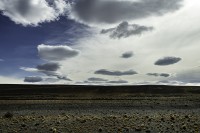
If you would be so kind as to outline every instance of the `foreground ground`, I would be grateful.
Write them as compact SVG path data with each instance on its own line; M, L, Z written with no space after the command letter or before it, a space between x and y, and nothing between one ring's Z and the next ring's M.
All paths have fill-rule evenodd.
M34 93L34 91L17 91L14 93L7 92L6 90L0 89L0 133L100 133L156 133L200 133L200 96L197 88L185 91L185 90L172 93L148 93L143 90L143 93L139 92L119 91L118 92L113 90L108 92L95 90L95 91L88 90L85 92L71 94L74 91L65 91L62 93L58 91L54 92L50 95L48 91L44 91L43 93ZM193 92L195 89L195 93L188 93L188 91ZM158 87L159 91L163 88ZM28 92L32 92L31 96ZM158 92L156 88L154 91ZM29 97L27 98L28 93Z

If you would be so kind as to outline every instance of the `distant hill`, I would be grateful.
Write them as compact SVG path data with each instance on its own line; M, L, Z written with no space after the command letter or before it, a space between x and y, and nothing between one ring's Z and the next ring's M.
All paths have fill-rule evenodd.
M126 96L132 96L130 97L139 96L152 96L157 95L155 96L176 95L185 95L200 94L200 87L196 86L171 86L153 85L131 86L91 86L69 85L2 85L4 84L0 85L0 99L32 99L43 99L48 98L53 99L57 99L64 98L62 99L75 98L86 98L90 97L94 98L113 97L121 97L126 98Z

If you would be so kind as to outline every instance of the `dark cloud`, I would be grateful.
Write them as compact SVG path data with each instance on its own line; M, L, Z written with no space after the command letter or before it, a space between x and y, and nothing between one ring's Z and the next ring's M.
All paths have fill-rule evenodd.
M25 77L24 82L31 82L32 83L44 81L43 80L41 77L29 76L31 77Z
M120 84L128 83L128 81L123 80L120 80L116 81L110 81L106 83Z
M131 51L130 51L123 53L121 57L124 58L129 58L133 56L135 54Z
M156 65L164 66L167 65L171 65L179 62L180 60L181 62L181 58L179 57L165 57L163 58L158 60L153 64Z
M45 63L47 64L38 65L37 68L38 70L45 71L58 71L56 70L60 69L60 65L57 63Z
M112 76L119 76L132 75L139 74L137 72L132 70L126 71L110 71L105 69L101 69L96 71L95 70L95 74L107 75Z
M90 22L97 23L101 22L106 23L116 23L116 22L132 20L145 18L151 16L160 16L165 14L169 12L173 12L177 10L181 7L181 2L184 0L144 0L134 1L126 0L128 1L114 0L79 0L73 5L72 9L72 13L80 20L86 22Z
M169 77L171 75L166 73L161 73L160 76L165 77Z
M157 76L165 77L169 77L170 75L171 74L163 73L147 73L148 76L152 76L159 77Z
M54 46L46 45L42 44L38 46L38 53L41 58L47 60L54 61L58 61L65 60L65 59L74 57L78 55L79 53L79 51L77 50L75 50L67 46L62 45Z
M104 82L109 80L106 79L98 78L92 77L87 79L89 80L87 81L98 82Z
M136 35L140 35L145 32L153 30L153 27L151 27L141 26L136 24L132 24L132 25L125 21L121 23L115 28L105 29L104 28L101 32L101 34L109 34L110 38L116 39L116 38L120 39L121 38L126 38L130 36Z

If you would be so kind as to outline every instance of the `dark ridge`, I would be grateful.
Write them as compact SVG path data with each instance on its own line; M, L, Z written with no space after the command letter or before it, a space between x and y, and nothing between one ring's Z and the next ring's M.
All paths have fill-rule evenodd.
M130 86L92 86L70 85L0 85L0 99L4 99L25 98L25 99L30 98L39 98L39 99L44 97L52 99L59 99L59 97L67 98L72 97L93 97L93 98L97 97L97 98L102 96L123 96L132 95L130 96L139 95L162 95L160 96L169 95L185 95L196 94L200 94L200 87L196 86L172 86L152 85Z
M102 93L119 92L123 92L138 93L142 92L143 93L179 93L194 92L198 92L200 91L200 87L196 86L175 86L155 85L148 85L128 86L104 86L88 85L90 86L84 85L15 85L11 84L11 85L2 84L1 86L0 84L0 91L1 93L5 92L14 93L19 92L17 93L24 92L28 92L39 93L43 92L47 93L62 92L93 92Z

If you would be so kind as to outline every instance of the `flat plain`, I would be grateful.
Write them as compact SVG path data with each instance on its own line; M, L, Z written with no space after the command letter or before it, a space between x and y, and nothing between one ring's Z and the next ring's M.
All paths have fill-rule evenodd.
M0 85L0 133L79 133L158 133L200 133L200 87L190 86L76 86L54 85Z

